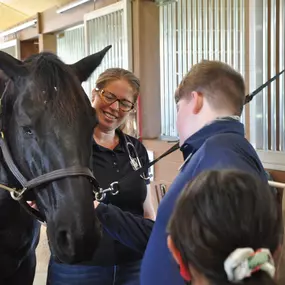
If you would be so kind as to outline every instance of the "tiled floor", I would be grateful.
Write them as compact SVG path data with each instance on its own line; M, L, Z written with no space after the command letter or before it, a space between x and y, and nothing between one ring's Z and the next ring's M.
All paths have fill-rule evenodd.
M46 280L48 264L50 254L46 237L46 228L42 226L41 231L41 235L39 244L37 248L37 263L35 279L33 285L46 285Z
M33 285L46 285L46 273L37 273L35 277Z

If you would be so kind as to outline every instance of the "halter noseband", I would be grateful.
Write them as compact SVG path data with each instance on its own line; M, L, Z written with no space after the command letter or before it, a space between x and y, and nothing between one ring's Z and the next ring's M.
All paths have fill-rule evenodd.
M2 101L8 89L10 83L10 79L6 85L3 93L0 99L0 148L2 152L4 160L8 167L10 171L20 184L22 188L18 189L9 187L6 185L0 184L0 188L9 192L12 198L20 203L27 212L33 216L42 223L45 223L45 219L39 211L34 209L28 205L23 196L28 190L32 190L47 183L51 183L57 180L69 177L82 176L86 177L90 182L93 186L93 192L96 198L96 193L100 192L99 184L98 183L92 172L89 168L80 166L81 165L55 170L39 176L30 180L28 180L24 177L15 164L13 160L6 142L3 129L2 120L2 114L3 116L2 107Z

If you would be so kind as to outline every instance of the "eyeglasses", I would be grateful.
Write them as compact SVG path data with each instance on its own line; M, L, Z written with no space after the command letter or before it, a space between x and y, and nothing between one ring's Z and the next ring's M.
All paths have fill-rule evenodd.
M119 102L119 107L123 112L127 112L131 111L134 107L134 103L131 102L125 99L119 99L112 93L103 89L99 91L100 90L96 89L101 99L106 103L111 105L117 101Z

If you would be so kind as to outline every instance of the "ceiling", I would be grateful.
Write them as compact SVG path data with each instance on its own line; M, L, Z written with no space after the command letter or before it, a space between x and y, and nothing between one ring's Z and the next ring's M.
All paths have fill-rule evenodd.
M0 0L0 31L7 29L18 24L19 23L24 21L35 15L39 12L46 10L55 6L59 7L71 1L72 0L13 0Z

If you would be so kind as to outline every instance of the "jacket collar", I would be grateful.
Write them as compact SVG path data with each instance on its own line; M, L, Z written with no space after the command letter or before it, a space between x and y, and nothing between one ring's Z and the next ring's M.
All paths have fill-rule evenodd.
M244 125L240 122L238 117L225 117L223 118L218 118L212 122L206 125L187 139L184 143L180 148L183 154L184 160L192 154L194 154L202 145L206 140L214 135L226 133L235 133L241 136L245 136Z

